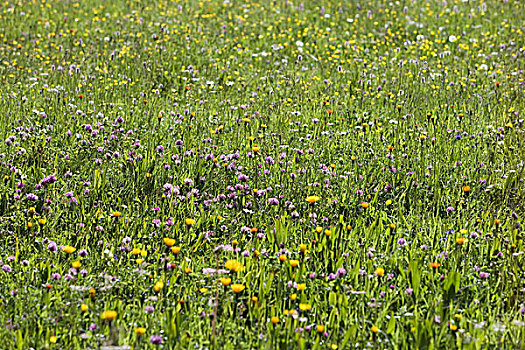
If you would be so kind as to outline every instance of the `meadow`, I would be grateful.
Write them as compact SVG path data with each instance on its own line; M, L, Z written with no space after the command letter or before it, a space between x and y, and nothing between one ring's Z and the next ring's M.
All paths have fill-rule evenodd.
M270 1L4 0L0 10L0 349L525 349L524 137L525 2L488 0L398 1Z

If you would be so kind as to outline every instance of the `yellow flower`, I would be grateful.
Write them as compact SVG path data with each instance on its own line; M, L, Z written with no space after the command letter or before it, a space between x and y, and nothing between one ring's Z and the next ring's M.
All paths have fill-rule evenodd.
M71 254L76 251L76 248L67 245L63 247L63 251L67 253L67 254Z
M171 249L174 254L178 254L180 252L181 248L180 246L175 246L171 248Z
M205 293L209 290L206 288L200 288L199 291L204 294Z
M245 288L245 286L241 284L235 284L231 285L231 287L233 291L233 292L238 293L242 292Z
M258 145L254 144L253 148L252 146L252 150L255 154L256 153L260 150L260 147Z
M169 247L171 247L175 244L176 240L171 238L164 238L163 240L165 244Z
M307 249L307 248L306 244L300 244L299 248L301 253L305 253Z
M279 256L279 260L282 262L286 261L287 258L286 255L282 254Z
M139 263L139 265L143 263L144 260L139 258L140 259L137 259L135 260L138 265Z
M386 206L388 206L392 204L392 200L388 199L390 200L388 200L385 202Z
M34 214L36 212L36 208L34 207L30 207L29 212L29 213Z
M307 304L300 303L299 306L300 310L305 311L309 311L311 309L311 305Z
M383 268L379 267L378 267L375 272L377 276L382 277L384 275L385 271Z
M470 187L467 185L466 185L462 186L462 188L463 192L467 193L470 192Z
M231 278L220 278L220 282L225 286L228 286L231 282Z
M361 202L361 206L365 209L369 207L371 205L367 202Z
M301 284L297 284L297 290L302 291L306 288L306 284L304 283L299 283Z
M131 252L132 255L139 255L141 252L142 251L138 248L133 248L133 250Z
M299 265L299 261L297 260L289 260L290 266L293 267L297 267Z
M324 232L327 237L329 237L331 234L331 230L327 229L324 231Z
M321 233L323 228L319 226L317 226L315 230L317 233Z
M274 316L274 317L271 318L272 325L273 323L274 325L278 323L279 321L279 317Z
M52 342L53 344L57 342L57 337L55 336L51 336L49 340L51 344Z
M105 311L101 314L101 318L104 320L108 321L112 321L117 317L117 313L116 311L108 310L106 311Z
M33 227L33 223L31 222L30 222L27 224L28 228L32 228Z
M225 264L225 268L226 268L231 271L238 272L242 269L242 264L240 263L236 260L228 260Z
M457 244L461 245L467 242L468 240L465 238L457 238L456 241Z
M452 331L456 331L458 329L457 325L453 324L450 324L450 328Z
M154 286L154 288L155 292L159 292L164 286L164 282L162 281L158 281Z
M188 274L189 273L191 272L191 268L187 267L184 269L184 272Z
M72 267L76 269L80 268L81 267L81 263L79 261L75 261L72 263Z
M252 296L252 298L251 298L254 303L257 303L258 301L258 297L256 296Z
M140 254L142 257L146 257L147 255L147 251L145 250L141 250Z
M43 225L47 223L47 220L45 218L41 218L40 220L39 218L39 223Z
M143 336L146 332L146 328L142 327L139 327L135 328L135 333L139 336Z
M190 226L194 224L195 224L196 220L191 218L186 218L185 220L185 224L188 226Z
M374 326L371 327L371 331L374 333L376 333L380 330L379 329L378 327L374 325Z
M317 332L319 333L323 333L325 330L325 325L318 325L317 328Z
M82 312L86 312L88 309L88 305L84 304L81 304L80 308Z
M318 196L308 196L307 198L306 196L306 201L310 203L311 204L312 204L320 200L320 197Z
M113 216L118 218L119 217L123 214L122 213L118 211L115 211L113 214Z
M395 229L396 225L393 223L392 222L389 226L390 229L393 230Z
M292 301L296 299L297 298L297 294L292 294L291 293L290 298Z

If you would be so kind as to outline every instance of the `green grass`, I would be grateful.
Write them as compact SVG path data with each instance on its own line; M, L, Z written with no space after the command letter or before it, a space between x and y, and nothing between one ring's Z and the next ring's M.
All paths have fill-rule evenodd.
M152 348L282 349L419 348L522 348L525 343L524 251L523 234L524 202L524 4L519 1L372 1L368 2L290 1L68 1L48 2L7 0L0 5L0 145L0 347L17 349Z

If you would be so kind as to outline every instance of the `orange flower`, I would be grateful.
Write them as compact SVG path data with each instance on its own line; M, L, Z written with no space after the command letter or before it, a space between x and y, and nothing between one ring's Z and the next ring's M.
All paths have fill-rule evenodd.
M171 247L175 244L176 240L171 238L164 238L163 240L165 244L169 247Z
M432 268L439 268L437 267L441 266L441 264L437 262L432 262L428 264L430 265L429 266Z

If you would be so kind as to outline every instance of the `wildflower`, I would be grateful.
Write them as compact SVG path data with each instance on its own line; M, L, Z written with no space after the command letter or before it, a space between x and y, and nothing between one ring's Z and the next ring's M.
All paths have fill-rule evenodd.
M143 336L146 332L146 328L142 327L139 327L135 328L135 333L139 336Z
M282 262L286 261L287 258L286 255L282 254L279 256L279 260Z
M119 211L115 211L114 213L113 211L113 216L117 218L121 216L123 214Z
M72 263L72 267L76 269L80 268L81 267L81 263L79 261L75 261Z
M273 316L271 319L272 324L274 324L274 325L278 323L279 323L279 317Z
M318 325L317 328L317 332L319 333L323 333L325 330L325 325Z
M376 275L380 277L382 277L384 275L385 271L383 268L379 267L378 267L375 272Z
M361 202L361 206L365 209L369 207L370 205L370 203L366 202Z
M238 293L242 292L245 288L245 286L241 284L235 284L231 285L231 287L233 291L233 292Z
M308 196L307 198L306 196L306 201L311 204L312 204L320 200L320 197L318 196Z
M159 335L152 335L150 338L150 342L153 344L157 345L162 343L162 337Z
M178 254L180 252L181 248L180 246L175 246L171 248L171 249L174 254Z
M51 336L49 340L51 344L52 343L53 344L57 342L57 337L55 336Z
M154 286L154 288L155 292L159 292L164 286L164 282L162 281L158 281Z
M467 239L465 238L457 238L456 241L457 244L460 245L461 245L467 242Z
M117 317L117 313L116 311L108 310L106 311L105 311L101 314L101 318L106 321L112 321Z
M220 278L220 282L225 286L228 286L231 282L231 278Z
M441 266L441 264L437 262L433 262L429 263L429 266L432 268L437 268Z
M163 240L165 244L169 247L171 247L175 244L176 240L171 238L164 238Z
M311 309L311 305L310 304L306 304L300 303L299 306L300 310L305 311L309 311Z
M293 267L297 267L299 265L299 261L297 260L289 260L290 266Z
M75 248L71 246L66 245L62 247L62 250L68 254L71 254L76 251L76 248Z
M82 312L86 312L88 309L88 305L84 304L81 304L80 308Z
M371 330L373 333L377 333L379 330L380 329L376 326L374 324L371 328Z
M490 274L486 272L480 272L480 278L486 279L489 278Z
M236 260L228 260L225 264L225 268L226 268L231 271L237 272L241 271L243 265Z
M191 218L186 218L185 220L185 224L188 226L193 226L191 225L195 224L196 220Z

